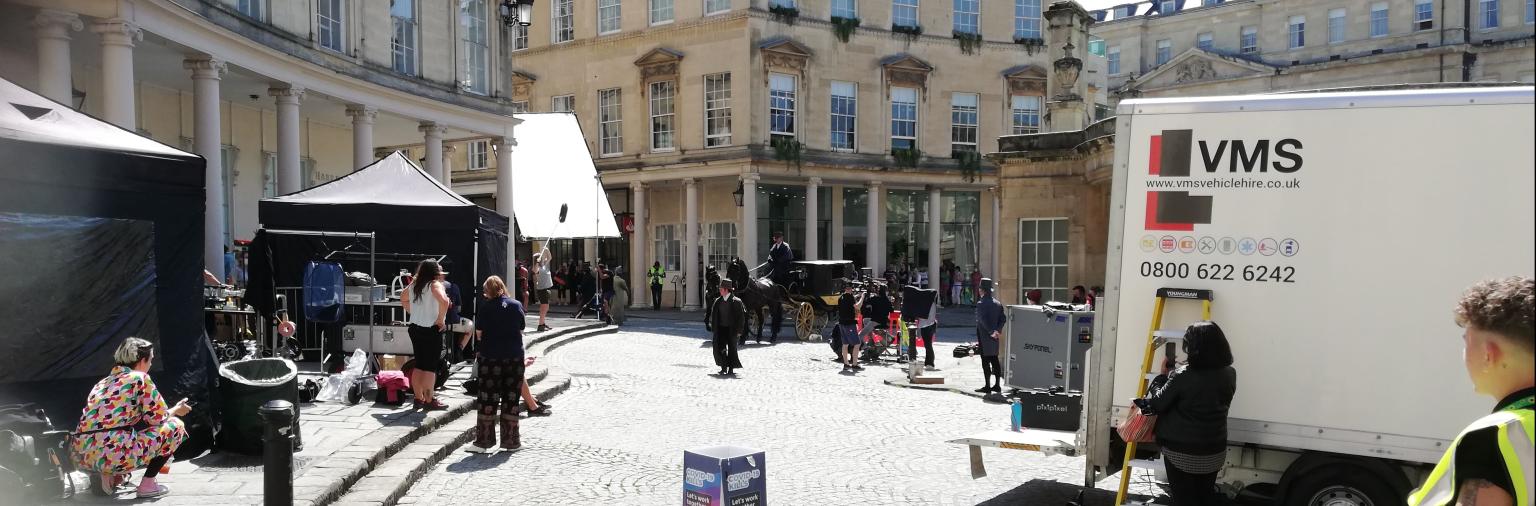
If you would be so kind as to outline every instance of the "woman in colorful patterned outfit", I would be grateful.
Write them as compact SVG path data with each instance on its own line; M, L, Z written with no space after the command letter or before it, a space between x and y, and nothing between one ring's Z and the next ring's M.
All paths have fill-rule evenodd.
M119 487L127 486L130 471L144 468L145 474L135 492L140 499L164 496L170 489L156 483L156 476L188 434L180 417L186 415L191 409L185 398L169 409L147 372L154 357L153 344L143 339L129 337L114 352L115 368L93 387L72 440L71 454L75 467L91 475L92 491L102 495L115 495Z

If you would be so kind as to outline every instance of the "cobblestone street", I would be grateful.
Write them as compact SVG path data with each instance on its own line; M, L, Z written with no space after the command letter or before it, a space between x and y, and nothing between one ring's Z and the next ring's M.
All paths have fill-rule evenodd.
M555 416L523 421L523 451L487 456L456 452L419 481L400 502L426 504L676 504L681 497L682 457L684 449L729 444L766 450L769 498L776 504L1063 504L1081 480L1082 459L1009 450L985 449L989 477L972 480L965 447L945 442L974 432L1007 427L1008 407L950 393L905 389L881 384L901 371L873 365L856 375L841 375L827 344L789 342L771 346L748 345L740 352L745 366L736 379L717 378L702 325L692 322L640 321L618 334L588 338L555 351L547 360L575 377L569 391L554 400ZM939 367L956 364L945 345ZM1025 496L1044 490L1040 501Z

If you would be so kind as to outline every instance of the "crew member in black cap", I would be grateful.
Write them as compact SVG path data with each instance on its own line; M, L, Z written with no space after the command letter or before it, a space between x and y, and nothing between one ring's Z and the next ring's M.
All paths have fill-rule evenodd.
M744 331L746 310L744 303L732 293L735 284L729 279L721 279L719 288L720 298L711 306L710 315L713 331L713 349L715 364L721 368L719 375L735 375L734 369L742 367L738 355L738 335Z
M984 386L975 392L982 393L1000 393L1002 377L999 359L1000 339L1006 317L1002 306L993 294L993 281L989 278L983 278L980 284L981 298L976 307L976 325L984 376Z

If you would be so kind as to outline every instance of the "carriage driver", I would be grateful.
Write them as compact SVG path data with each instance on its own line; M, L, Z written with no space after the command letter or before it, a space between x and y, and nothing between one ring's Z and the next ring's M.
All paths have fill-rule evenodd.
M782 231L775 231L772 235L773 243L769 251L770 279L777 285L788 287L791 280L789 275L794 256L792 249L784 240L784 235ZM783 310L780 304L771 304L772 324L772 334L769 343L776 343L781 329L783 314Z

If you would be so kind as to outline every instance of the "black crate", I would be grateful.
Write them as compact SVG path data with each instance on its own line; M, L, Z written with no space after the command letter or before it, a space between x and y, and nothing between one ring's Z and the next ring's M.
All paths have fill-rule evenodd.
M1040 389L1020 390L1017 396L1022 405L1022 427L1029 429L1039 429L1069 431L1075 431L1079 428L1082 409L1082 395L1078 392L1050 392Z

